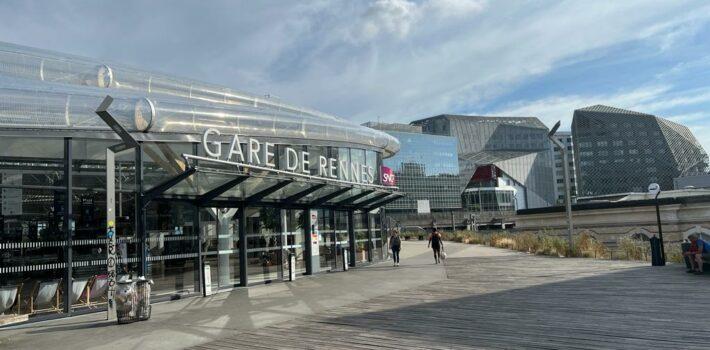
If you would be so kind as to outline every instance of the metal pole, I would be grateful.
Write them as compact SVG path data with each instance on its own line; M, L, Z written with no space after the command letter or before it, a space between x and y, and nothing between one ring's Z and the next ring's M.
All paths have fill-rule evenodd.
M573 223L571 203L570 181L569 178L569 168L567 152L566 148L562 144L560 148L562 152L564 177L565 199L566 212L567 216L568 230L568 236L569 252L571 253L573 249L573 243L572 239L573 229Z
M146 221L145 208L145 204L143 200L143 169L142 146L140 143L139 146L134 148L135 156L135 177L134 181L135 185L135 197L134 201L135 205L135 234L138 241L138 257L140 258L139 267L139 274L142 276L148 276L148 269L147 262L148 256L147 251L148 247L145 227Z
M664 243L662 229L661 219L660 214L660 210L658 196L659 196L661 191L658 191L658 192L655 197L655 204L657 217L657 221L659 236L661 253L662 263L661 261L661 266L665 266L666 258L664 248Z
M559 148L562 154L565 194L565 203L568 227L568 242L570 254L573 249L572 233L573 235L573 219L572 214L571 199L569 175L569 167L567 154L567 150L564 144L563 144L555 138L555 134L562 122L558 121L548 134L548 137L553 144ZM526 203L527 201L527 194L526 196Z
M71 315L71 302L73 275L72 263L73 263L72 251L73 241L73 215L72 200L73 196L72 189L73 182L72 163L72 138L64 138L64 171L65 185L64 218L63 223L66 236L65 259L66 264L64 289L64 312Z
M106 150L106 209L107 243L106 247L107 259L107 320L115 320L117 316L115 302L115 295L117 276L117 268L118 264L116 250L117 231L115 222L116 218L115 201L116 203L115 192L115 153L109 146Z
M248 269L247 251L246 222L247 218L245 205L238 208L239 222L238 226L239 230L239 254L240 276L240 285L245 287L248 283L248 274L247 267Z
M356 243L355 228L354 211L350 209L347 213L348 226L349 248L349 265L353 267L356 265Z

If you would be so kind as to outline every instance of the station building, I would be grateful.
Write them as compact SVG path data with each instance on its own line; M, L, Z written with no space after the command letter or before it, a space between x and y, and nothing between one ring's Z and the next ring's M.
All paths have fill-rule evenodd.
M382 159L398 152L399 141L387 134L317 111L213 85L69 55L0 43L0 190L2 195L0 222L0 314L29 315L66 314L80 309L105 305L107 285L107 234L116 234L116 274L144 275L154 280L154 298L175 298L288 279L291 271L304 275L337 270L381 260L385 252L380 207L402 196L395 186L381 184Z

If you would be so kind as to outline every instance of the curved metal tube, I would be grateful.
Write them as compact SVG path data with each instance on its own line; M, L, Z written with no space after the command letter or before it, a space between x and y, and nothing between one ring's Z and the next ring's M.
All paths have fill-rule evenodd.
M106 94L103 90L117 91L124 95L133 97L133 116L129 107L121 105L117 107L129 123L125 126L136 131L151 132L198 133L209 126L251 136L270 136L351 142L381 148L387 156L399 151L399 142L388 134L349 122L331 115L214 85L139 70L118 65L108 64L95 60L4 43L0 43L0 87L3 78L35 81L36 88L32 86L25 97L17 90L0 92L0 105L8 104L9 109L0 112L0 127L47 127L42 118L50 117L52 127L71 127L103 129L99 120L92 124L89 103ZM63 125L57 112L43 117L42 110L47 109L59 110L62 105L66 111ZM62 93L57 91L63 85L73 86L61 97ZM9 97L17 101L13 104L7 102Z

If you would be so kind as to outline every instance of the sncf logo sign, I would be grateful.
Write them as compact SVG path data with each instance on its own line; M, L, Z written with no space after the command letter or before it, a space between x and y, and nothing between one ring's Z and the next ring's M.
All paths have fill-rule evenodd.
M396 182L395 175L392 170L391 168L385 166L381 166L381 181L382 185L387 186L395 186Z

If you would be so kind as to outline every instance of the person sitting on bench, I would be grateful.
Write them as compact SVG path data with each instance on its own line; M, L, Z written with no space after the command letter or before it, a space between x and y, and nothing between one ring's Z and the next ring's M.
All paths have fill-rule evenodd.
M685 260L686 258L690 262L691 272L694 272L696 274L703 274L703 258L710 259L710 243L704 240L700 239L697 234L692 234L688 237L692 245L689 250L683 253Z

